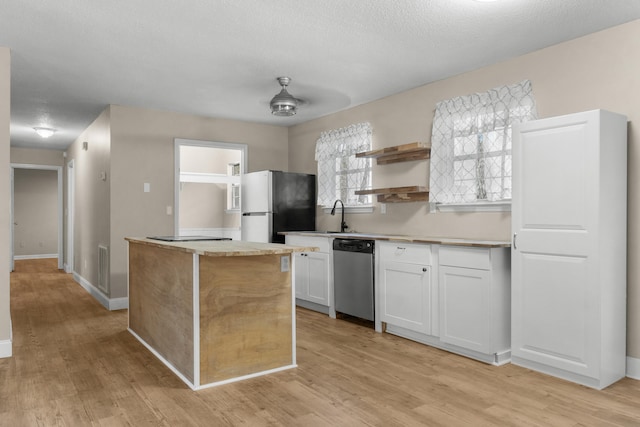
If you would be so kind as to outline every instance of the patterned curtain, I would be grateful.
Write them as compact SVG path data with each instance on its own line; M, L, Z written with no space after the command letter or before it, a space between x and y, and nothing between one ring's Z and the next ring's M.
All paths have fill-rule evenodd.
M316 144L315 158L318 163L318 205L331 207L336 199L341 199L345 205L351 206L371 204L371 196L355 195L355 191L370 188L371 172L371 159L354 157L356 153L371 150L371 142L372 128L370 124L365 122L348 126L343 128L322 132Z
M511 200L511 124L535 119L537 115L530 81L526 80L517 84L495 88L483 93L478 93L446 100L437 104L432 129L430 172L430 201L438 203L472 203L480 201Z

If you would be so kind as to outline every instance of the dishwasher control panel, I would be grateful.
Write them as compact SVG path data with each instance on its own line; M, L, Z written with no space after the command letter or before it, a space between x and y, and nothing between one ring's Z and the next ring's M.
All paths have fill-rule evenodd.
M370 253L374 253L374 241L370 240L341 239L334 239L333 244L333 250L351 252Z

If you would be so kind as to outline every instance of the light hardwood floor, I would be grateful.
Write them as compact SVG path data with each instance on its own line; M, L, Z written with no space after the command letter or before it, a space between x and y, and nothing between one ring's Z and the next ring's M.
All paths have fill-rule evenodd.
M14 339L12 358L0 359L0 426L218 426L233 425L256 426L484 426L640 426L640 382L626 378L601 392L510 365L494 367L341 320L333 320L324 315L301 309L297 311L298 368L254 379L196 392L192 391L126 331L127 311L108 312L66 274L57 270L55 260L16 261L16 270L11 276L11 303Z

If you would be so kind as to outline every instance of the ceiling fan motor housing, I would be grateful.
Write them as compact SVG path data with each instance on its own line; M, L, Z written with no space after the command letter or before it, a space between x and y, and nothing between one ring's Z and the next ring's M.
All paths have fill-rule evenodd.
M272 114L278 116L291 116L296 114L296 109L298 105L298 101L286 89L291 80L289 77L279 77L278 80L283 89L271 99L270 105Z

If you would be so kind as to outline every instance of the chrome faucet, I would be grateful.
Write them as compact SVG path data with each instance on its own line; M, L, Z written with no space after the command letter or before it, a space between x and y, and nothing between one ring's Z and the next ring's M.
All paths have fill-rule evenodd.
M340 232L344 233L348 227L348 226L345 221L344 216L345 210L343 202L339 199L334 202L334 203L333 207L330 213L331 215L335 215L336 206L339 201L342 207L341 214L341 227Z

